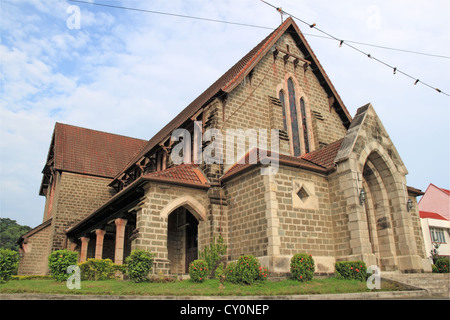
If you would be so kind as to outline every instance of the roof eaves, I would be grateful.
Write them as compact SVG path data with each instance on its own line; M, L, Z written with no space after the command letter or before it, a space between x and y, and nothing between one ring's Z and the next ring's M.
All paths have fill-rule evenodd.
M22 244L25 239L36 233L50 225L51 225L52 219L53 218L49 218L49 219L45 221L39 225L30 230L24 234L20 236L16 243L20 245Z
M144 181L156 182L170 184L183 186L196 188L205 189L209 189L211 185L208 183L203 184L201 183L190 182L181 180L162 177L148 176L143 176L142 179Z

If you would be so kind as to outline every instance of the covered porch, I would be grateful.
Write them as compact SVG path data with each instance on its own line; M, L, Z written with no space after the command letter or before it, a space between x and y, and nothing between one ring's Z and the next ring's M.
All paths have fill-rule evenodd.
M106 203L89 216L70 229L66 231L68 249L79 252L79 262L85 262L88 258L103 259L109 258L115 263L121 265L124 263L125 259L131 252L131 245L133 236L136 232L136 210L143 199L144 191L142 185L137 184L124 191L119 193L113 197Z

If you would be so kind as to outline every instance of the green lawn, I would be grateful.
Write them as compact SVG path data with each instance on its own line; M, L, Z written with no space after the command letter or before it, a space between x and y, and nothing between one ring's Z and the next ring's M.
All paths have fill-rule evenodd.
M317 279L304 283L293 280L285 280L277 282L266 281L253 284L254 285L239 285L228 283L221 286L218 280L208 280L200 284L194 283L189 280L163 283L152 282L136 283L125 280L81 281L81 289L68 289L65 282L59 282L49 279L11 280L8 282L0 285L0 293L31 293L64 294L115 295L143 295L154 296L158 295L177 296L216 296L279 295L331 294L338 293L345 293L368 292L365 282L361 282L354 280L341 280L334 278L326 278L324 279ZM396 288L383 282L381 290L385 291L396 290Z

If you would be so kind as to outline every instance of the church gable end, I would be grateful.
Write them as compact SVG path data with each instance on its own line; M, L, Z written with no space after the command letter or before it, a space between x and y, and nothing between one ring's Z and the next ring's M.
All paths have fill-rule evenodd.
M342 138L346 132L346 128L351 120L349 116L344 119L336 110L341 110L337 103L338 97L334 97L327 81L323 80L326 76L318 65L317 59L308 46L303 44L302 37L297 32L295 25L292 21L290 27L270 42L270 48L265 54L234 89L228 93L226 104L223 109L223 129L280 129L280 153L295 156L299 156L320 148ZM339 111L346 115L347 111ZM322 79L316 75L322 74Z

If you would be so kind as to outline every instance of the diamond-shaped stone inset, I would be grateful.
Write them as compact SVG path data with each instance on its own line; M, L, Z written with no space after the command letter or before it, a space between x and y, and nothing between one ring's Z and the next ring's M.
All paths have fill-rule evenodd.
M303 201L305 201L309 196L309 195L305 189L305 188L302 187L297 193L297 196Z

